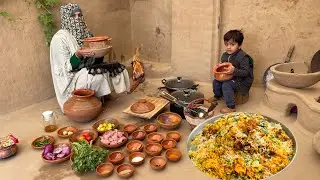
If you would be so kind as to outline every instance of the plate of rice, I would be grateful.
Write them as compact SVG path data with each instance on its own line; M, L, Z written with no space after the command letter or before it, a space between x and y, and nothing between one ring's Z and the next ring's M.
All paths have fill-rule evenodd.
M236 112L223 115L215 116L198 125L190 134L187 142L188 154L195 167L196 167L206 174L212 177L222 179L265 179L281 172L293 161L297 150L296 142L293 134L286 126L275 120L259 114L243 112Z

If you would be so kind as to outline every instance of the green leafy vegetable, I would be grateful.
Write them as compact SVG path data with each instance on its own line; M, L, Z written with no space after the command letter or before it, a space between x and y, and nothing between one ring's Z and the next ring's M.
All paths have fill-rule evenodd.
M94 171L98 165L102 163L104 161L106 154L107 156L108 151L101 148L95 147L93 147L86 142L84 141L79 141L81 142L76 142L72 143L72 149L74 153L72 164L72 168L77 172L83 172Z
M40 141L35 142L35 146L38 147L44 146L49 144L49 138L45 137Z

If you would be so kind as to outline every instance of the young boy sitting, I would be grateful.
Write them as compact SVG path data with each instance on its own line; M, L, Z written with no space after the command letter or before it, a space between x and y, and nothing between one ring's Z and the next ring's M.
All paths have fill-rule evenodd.
M241 46L243 42L244 37L242 32L238 30L229 30L224 36L224 43L226 48L226 52L224 52L221 58L221 63L229 62L233 65L228 69L227 74L233 75L233 78L229 80L223 81L214 80L213 83L214 100L219 100L223 95L227 107L220 110L221 114L222 113L236 112L235 101L235 92L239 92L242 95L247 95L250 89L253 82L253 63L252 58L241 49ZM220 65L218 64L216 67Z

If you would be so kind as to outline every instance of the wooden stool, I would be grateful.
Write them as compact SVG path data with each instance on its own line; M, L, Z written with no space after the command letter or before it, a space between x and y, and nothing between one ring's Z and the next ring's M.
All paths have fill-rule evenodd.
M249 99L249 92L247 95L243 95L237 92L235 94L235 99L236 105L240 105L246 103Z

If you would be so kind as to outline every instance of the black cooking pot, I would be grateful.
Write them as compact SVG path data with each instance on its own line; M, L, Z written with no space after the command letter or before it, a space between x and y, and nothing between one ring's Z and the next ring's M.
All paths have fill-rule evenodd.
M193 89L196 90L199 85L200 84L195 84L195 82L191 80L185 79L183 79L182 77L178 77L176 78L167 80L165 79L162 80L162 83L166 86L161 88L166 88L169 93L179 90Z
M172 92L171 95L173 96L184 103L186 105L187 105L192 101L196 99L203 98L204 98L204 94L195 90L191 89L187 89L185 90L180 90ZM183 118L185 118L184 113L184 108L174 103L171 103L170 106L170 111L173 112L177 113ZM201 104L205 103L202 100Z

